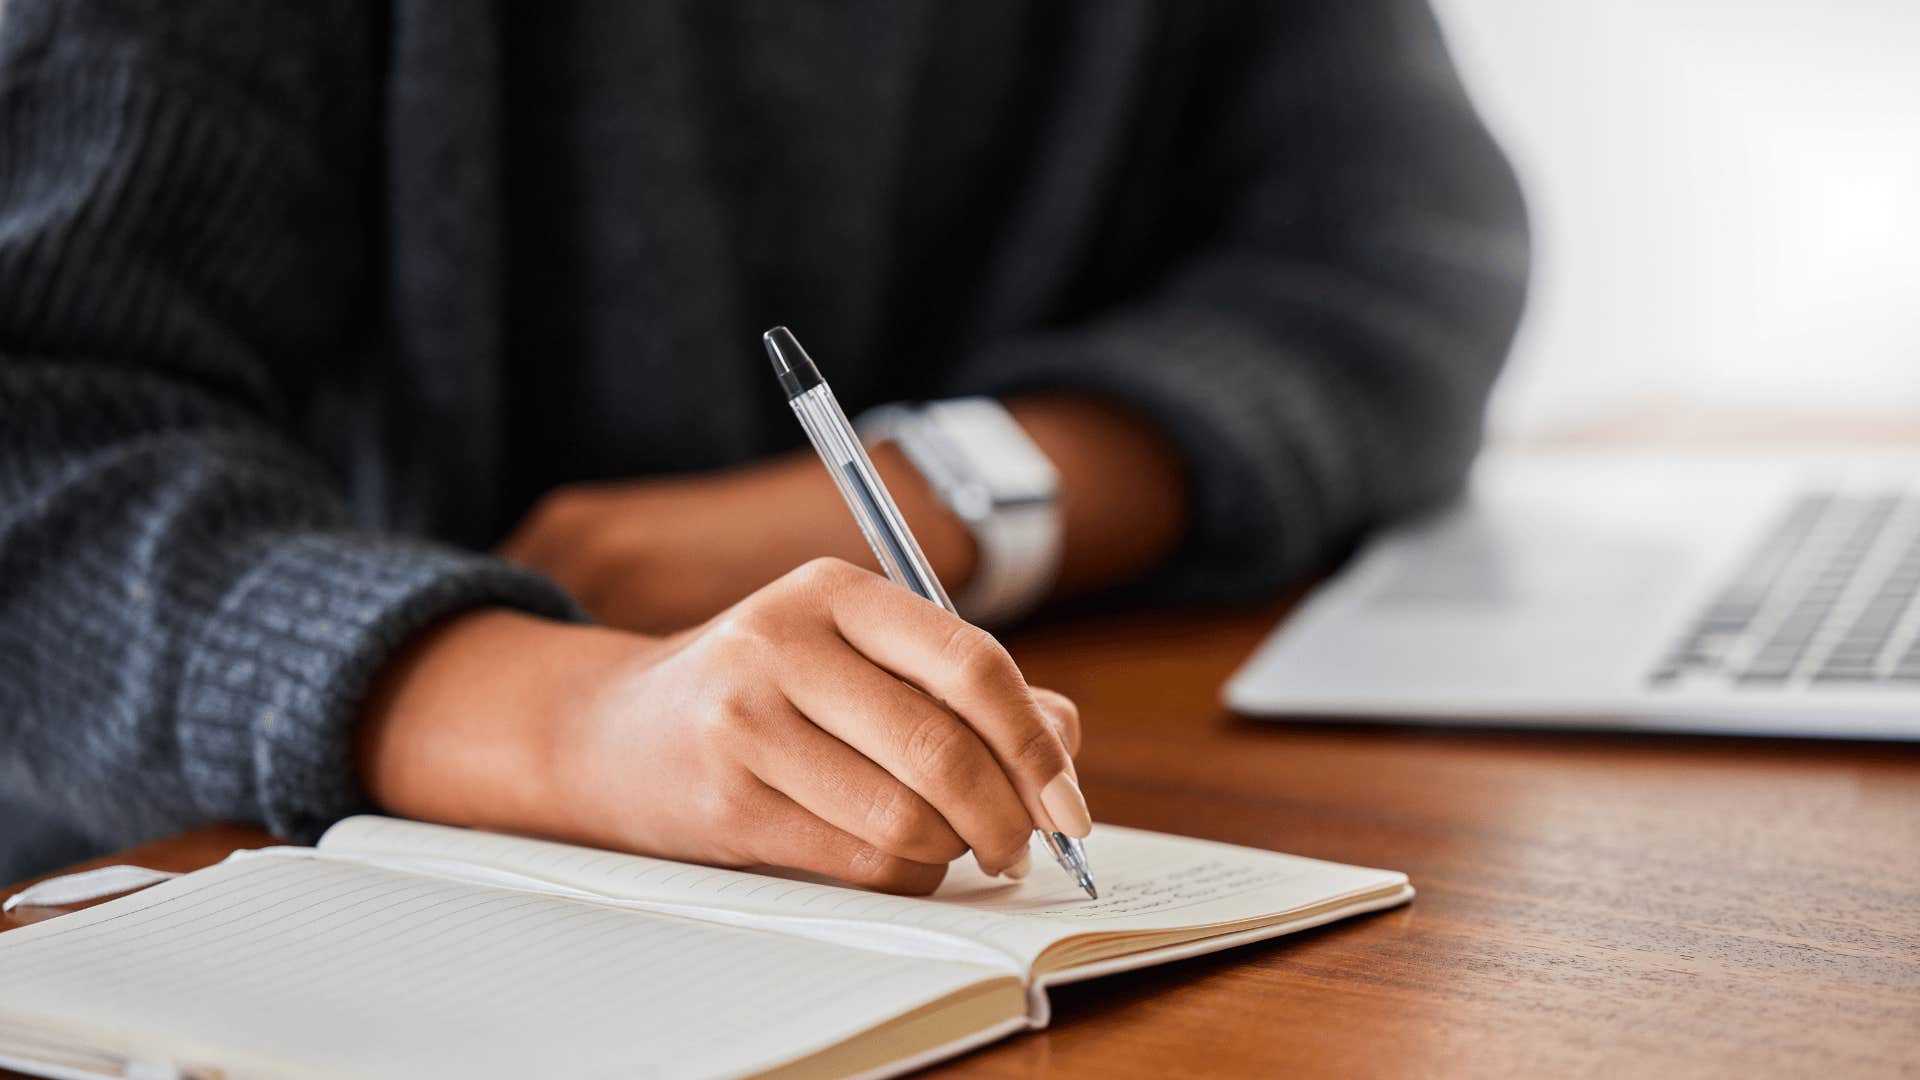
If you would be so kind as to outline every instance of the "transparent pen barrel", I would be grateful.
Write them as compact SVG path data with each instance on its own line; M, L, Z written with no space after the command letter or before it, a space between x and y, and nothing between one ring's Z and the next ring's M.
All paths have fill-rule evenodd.
M958 615L957 610L933 571L884 485L880 481L869 457L827 384L822 383L789 400L812 444L823 459L887 577ZM1050 829L1036 828L1036 833L1061 867L1092 897L1098 897L1082 842Z
M873 467L869 457L828 386L823 383L791 399L790 404L810 440L821 455L887 577L952 612L956 610Z

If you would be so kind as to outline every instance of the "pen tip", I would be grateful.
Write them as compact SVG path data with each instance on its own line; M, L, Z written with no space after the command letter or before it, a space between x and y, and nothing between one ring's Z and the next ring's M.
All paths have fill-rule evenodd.
M1083 879L1080 883L1082 887L1090 899L1097 900L1099 896L1097 889L1091 880Z

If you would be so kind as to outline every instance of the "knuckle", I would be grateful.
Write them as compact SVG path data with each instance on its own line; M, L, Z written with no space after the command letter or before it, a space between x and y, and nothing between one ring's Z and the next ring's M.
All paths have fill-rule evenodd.
M763 645L764 637L757 618L749 611L731 611L718 619L707 630L704 643L726 660L736 662Z
M969 684L987 684L1004 681L1017 671L1008 653L989 632L971 624L963 623L953 629L942 649L942 656L946 664Z
M840 587L860 573L850 562L834 557L823 556L811 559L789 573L788 578L795 584L809 591L817 591Z
M913 844L918 823L914 819L914 801L897 783L884 786L869 799L866 806L866 828L878 847L898 854Z
M737 687L724 687L715 691L713 699L702 713L702 732L709 740L720 742L753 737L761 726L762 714L749 694Z
M962 850L955 837L951 843L940 818L920 797L902 785L891 784L871 801L868 808L868 827L878 846L891 853L906 858L929 858L950 859L959 855Z
M753 603L751 599L722 614L704 631L702 643L720 665L729 670L739 670L758 663L760 658L773 654L783 636L777 615L765 605Z
M884 887L897 871L898 860L871 845L857 843L848 854L846 869L847 879L856 883L877 888Z
M1009 751L1009 764L1015 768L1041 775L1043 780L1050 779L1066 766L1066 755L1058 734L1045 722L1032 725L1019 735Z
M723 612L712 624L712 632L721 636L760 645L774 635L780 608L780 597L762 589L751 594Z
M930 712L914 723L907 734L904 748L908 760L918 775L939 778L952 777L963 762L965 734L958 723L937 712Z

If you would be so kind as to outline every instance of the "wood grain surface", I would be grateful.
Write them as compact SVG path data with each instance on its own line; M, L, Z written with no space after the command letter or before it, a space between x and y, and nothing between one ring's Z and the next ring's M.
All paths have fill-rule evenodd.
M1011 642L1030 678L1076 697L1088 721L1079 773L1100 820L1408 871L1420 892L1411 906L1246 949L1056 990L1054 1027L1005 1041L932 1071L951 1077L1291 1075L1920 1076L1920 748L1893 744L1272 724L1232 717L1218 706L1218 687L1281 613L1281 608L1232 615L1083 617L1023 633ZM257 831L223 826L105 859L184 869L269 839Z

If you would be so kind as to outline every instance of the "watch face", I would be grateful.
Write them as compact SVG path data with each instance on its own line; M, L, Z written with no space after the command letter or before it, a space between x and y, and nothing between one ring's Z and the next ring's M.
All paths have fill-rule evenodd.
M985 490L993 506L1007 507L1052 501L1056 492L1056 477L1050 464L1036 453L1025 453L1026 448L1018 444L971 445L967 449L971 474L977 486Z
M965 462L957 472L989 491L992 505L1006 507L1051 501L1056 495L1057 479L1052 465L1017 422L997 402L969 400L937 403L927 413L944 434L944 440Z
M950 509L964 521L971 523L983 521L993 513L996 501L993 494L986 486L976 483L966 483L956 486L951 493Z
M1050 464L1043 459L1023 457L1019 459L1001 462L994 477L995 503L1002 505L1010 505L1052 501L1056 493L1056 476Z

